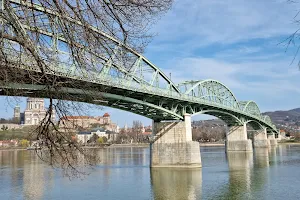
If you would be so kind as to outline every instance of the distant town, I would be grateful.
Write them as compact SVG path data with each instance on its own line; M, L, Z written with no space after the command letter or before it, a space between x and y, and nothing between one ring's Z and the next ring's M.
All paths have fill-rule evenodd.
M107 143L147 143L152 132L152 127L150 126L145 127L140 121L133 121L132 128L126 125L122 128L111 120L109 113L104 113L103 116L67 116L63 117L58 120L55 119L55 112L52 113L53 119L51 120L56 122L59 129L62 133L66 131L74 134L74 140L76 140L84 145L91 145ZM19 105L14 108L13 118L9 119L0 118L0 147L19 147L17 146L25 147L30 145L30 134L46 115L46 111L44 99L38 98L27 98L26 109L22 113Z
M85 145L110 144L116 143L120 144L141 143L147 143L151 142L152 126L145 126L139 121L133 121L131 127L125 125L124 127L120 128L118 124L112 122L111 117L109 113L105 113L101 116L66 116L56 120L55 117L55 112L52 113L53 118L52 120L56 122L59 129L62 132L66 131L73 134L75 140ZM30 134L41 121L45 117L46 111L44 99L38 98L27 98L26 108L22 113L19 105L15 107L11 119L0 118L0 147L25 147L30 146L32 142L30 138ZM293 139L300 140L300 109L294 109L289 111L279 111L263 113L270 116L272 120L280 131L281 132L275 136L278 140L282 139L287 140ZM227 126L224 122L218 119L214 119L212 120L207 120L193 121L192 126L193 140L201 143L210 142L216 142L223 143L226 137Z

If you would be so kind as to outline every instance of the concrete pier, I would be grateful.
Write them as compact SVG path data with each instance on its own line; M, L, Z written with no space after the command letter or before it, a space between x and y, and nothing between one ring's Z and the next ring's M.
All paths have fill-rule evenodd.
M256 148L268 148L270 144L269 143L268 139L267 138L267 133L266 128L265 128L261 130L256 130L258 131L254 132L253 137L253 147Z
M277 144L277 140L275 139L275 135L273 132L272 135L269 135L267 136L269 143L270 146L276 146Z
M156 138L154 142L150 145L150 167L176 167L193 168L197 168L202 167L201 163L200 148L199 143L192 141L191 118L190 114L186 114L184 120L185 121L163 122L153 122L153 133Z
M243 126L232 126L229 128L229 132L226 135L226 150L227 152L234 151L249 151L249 152L253 151L252 145L252 141L249 139L247 139L247 129L246 124L241 125Z

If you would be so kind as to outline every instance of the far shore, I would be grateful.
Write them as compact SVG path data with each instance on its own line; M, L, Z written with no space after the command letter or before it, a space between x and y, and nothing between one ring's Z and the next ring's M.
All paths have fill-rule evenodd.
M130 143L128 144L112 144L109 146L108 147L108 148L121 147L149 147L150 144L148 143Z
M288 142L280 142L279 140L278 144L287 144L292 145L293 144L300 145L300 141L292 142L286 141Z
M200 143L199 142L200 146L204 147L209 146L225 146L225 143Z
M131 143L127 144L113 144L109 146L109 148L118 147L147 147L151 144L147 143ZM223 143L199 143L200 146L225 146L225 144Z
M11 150L25 150L28 148L24 147L0 147L0 151Z
M149 147L150 143L131 143L127 144L112 144L108 146L85 146L82 148L91 149L97 149L123 147ZM225 146L225 143L200 143L198 144L202 147L216 147L220 146L221 147ZM25 147L0 147L0 151L23 150L27 150L27 148ZM289 141L283 142L285 141L278 141L278 145L300 145L300 141L291 142Z

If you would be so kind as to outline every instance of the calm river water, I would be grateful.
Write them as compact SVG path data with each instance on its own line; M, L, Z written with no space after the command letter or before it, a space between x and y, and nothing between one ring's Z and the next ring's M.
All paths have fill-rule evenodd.
M68 177L63 177L61 171L53 169L44 164L30 151L0 151L0 199L75 199L136 200L162 200L227 199L300 199L300 145L280 145L275 149L261 149L249 154L241 153L233 153L226 155L223 147L209 147L201 148L201 155L203 168L195 170L163 169L149 169L149 148L125 147L103 149L98 151L103 162L92 170L91 174L83 179L74 179L70 181Z

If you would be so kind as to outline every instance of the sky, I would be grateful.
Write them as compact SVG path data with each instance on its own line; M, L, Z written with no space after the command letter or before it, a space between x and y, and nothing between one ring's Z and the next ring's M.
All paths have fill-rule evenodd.
M152 27L152 32L156 34L151 42L147 47L144 55L169 76L171 72L172 82L179 83L186 80L193 80L216 79L231 89L238 100L254 100L262 112L280 110L287 110L300 107L300 73L298 65L300 54L295 57L297 46L293 45L287 48L285 40L300 27L295 22L300 3L290 3L286 0L269 0L265 1L257 0L207 0L203 1L187 0L183 1L175 0L171 10L165 15ZM140 120L145 125L150 125L152 120L131 113L110 108L102 107L102 109L91 109L88 114L93 115L102 115L107 111L111 116L112 120L122 127L126 124L130 126L133 120ZM0 97L0 117L12 118L13 108L17 102L8 97ZM25 98L19 98L22 112L25 108ZM196 116L193 120L210 118L206 116Z

